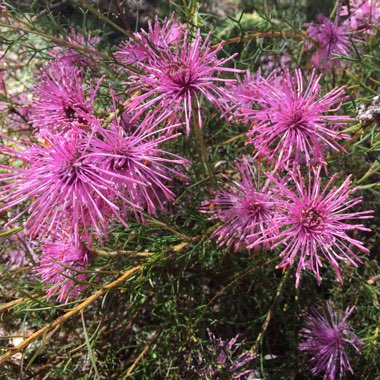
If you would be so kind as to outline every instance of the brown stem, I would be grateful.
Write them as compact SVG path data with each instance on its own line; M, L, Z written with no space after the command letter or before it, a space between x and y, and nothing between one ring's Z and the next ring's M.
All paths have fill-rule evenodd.
M254 344L251 348L250 351L255 352L257 352L258 345L260 344L267 329L270 322L272 316L277 306L280 297L283 291L286 282L290 272L290 270L287 270L282 278L278 287L272 304L266 316L265 320Z
M206 144L203 138L202 132L200 128L198 117L198 105L193 101L192 117L193 121L193 128L195 140L199 156L205 175L209 177L212 187L216 190L216 182L215 177L208 159L207 149Z
M37 35L44 38L56 43L59 45L63 45L76 50L91 54L96 55L108 60L112 60L113 58L105 53L85 47L77 45L72 44L67 41L61 39L39 31L38 30L34 30L17 25L7 24L0 22L0 27L8 28L9 29L24 32L24 33Z
M241 42L249 41L253 39L260 38L288 38L300 40L307 40L309 39L307 35L301 33L283 32L276 32L272 31L270 32L258 32L250 34L243 36L234 37L226 40L224 40L224 44L231 44ZM217 44L213 45L213 49L219 45Z
M146 345L142 351L138 356L133 363L128 369L125 375L122 379L124 380L128 378L132 375L134 370L138 364L142 359L151 346L153 345L160 335L162 331L161 329L160 331L158 331L150 342Z
M119 278L112 282L104 286L99 290L89 297L84 301L63 315L32 334L20 344L8 350L5 354L0 357L0 365L1 365L11 358L15 353L19 352L25 348L34 341L36 340L49 331L54 329L61 325L69 319L80 312L95 301L102 296L109 290L118 286L134 274L142 270L144 266L137 266L123 273Z

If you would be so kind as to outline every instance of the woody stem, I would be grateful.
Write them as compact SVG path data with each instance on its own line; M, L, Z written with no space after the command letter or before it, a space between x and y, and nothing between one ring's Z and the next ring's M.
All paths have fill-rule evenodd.
M193 126L195 141L197 148L202 167L204 174L210 178L211 185L215 190L216 186L216 182L214 174L212 168L208 159L207 148L205 141L203 138L202 132L199 124L198 115L198 106L194 101L193 106L192 114L193 122Z

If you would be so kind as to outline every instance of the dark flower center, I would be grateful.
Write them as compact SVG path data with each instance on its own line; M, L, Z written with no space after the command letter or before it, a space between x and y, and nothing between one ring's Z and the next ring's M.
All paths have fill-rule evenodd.
M68 163L62 170L60 174L60 178L62 182L69 186L73 184L76 180L81 170L82 164L80 161L76 160L75 161Z
M259 217L265 212L265 208L262 201L257 197L252 197L250 198L246 198L241 200L241 206L247 216L254 219Z
M305 227L310 229L311 228L315 228L319 226L322 223L323 219L322 214L318 211L316 207L310 206L306 206L301 212L301 224Z
M87 124L87 123L86 119L78 115L77 111L75 110L71 104L67 104L63 106L63 110L66 118L69 122L72 122L76 121L81 124ZM84 108L79 105L75 105L75 107L80 109L85 112L87 111Z
M123 158L119 157L120 158L113 158L111 164L113 170L117 171L121 171L128 168L128 159L127 157Z
M190 85L191 79L191 75L189 64L180 60L176 60L178 61L171 62L168 66L166 72L169 76L174 82L183 86L187 86Z
M291 115L289 124L289 128L299 129L300 128L303 126L303 114L302 110L295 110Z
M247 208L248 208L249 213L252 217L256 217L262 210L262 204L259 202L255 201L251 201L248 206Z

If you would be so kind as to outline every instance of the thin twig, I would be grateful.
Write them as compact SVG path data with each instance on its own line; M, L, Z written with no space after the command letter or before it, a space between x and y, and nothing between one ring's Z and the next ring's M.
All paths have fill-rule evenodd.
M127 31L116 24L114 22L104 15L91 5L86 3L86 1L82 0L78 0L78 2L89 10L95 15L102 21L108 24L116 30L128 37L132 38L130 39L135 39L135 38L131 32Z
M207 148L205 141L203 138L202 132L200 128L198 117L198 105L194 100L192 109L193 129L195 138L195 142L198 152L201 163L205 172L205 176L209 176L211 184L214 189L216 188L216 182L214 174L208 159Z
M64 40L36 30L34 30L20 26L9 24L7 24L0 22L0 27L2 27L17 31L23 32L27 34L32 34L37 35L53 42L59 45L63 45L76 50L91 54L96 55L108 60L113 60L113 58L107 54L96 50L90 49L86 47L72 44Z
M276 257L264 263L252 268L250 268L238 276L224 287L218 292L215 295L207 304L206 307L208 307L218 298L229 288L239 281L244 277L254 272L258 269L262 268L262 267L271 263L278 259L277 257Z
M277 31L279 32L272 31L270 32L258 32L250 34L243 36L239 36L224 40L224 44L230 44L249 41L253 39L260 38L289 38L293 39L302 40L308 39L307 35L300 33L285 32ZM212 47L214 48L219 45L217 44Z
M139 363L149 349L155 342L160 335L162 331L161 329L160 331L158 331L150 342L146 345L142 351L135 360L133 364L129 367L125 375L122 379L124 380L131 376L138 363Z
M4 313L2 312L6 311L12 307L26 300L25 296L17 299L4 304L0 306L0 313Z
M118 286L134 274L142 270L144 266L137 266L123 273L119 278L112 282L104 286L99 290L91 296L81 303L60 317L46 325L45 326L29 336L28 338L18 345L8 350L5 354L0 357L0 365L1 365L11 358L15 353L19 352L28 346L47 332L61 325L69 319L80 312L99 298L105 294L109 290Z
M163 228L171 232L184 240L184 241L191 242L195 239L192 237L180 232L179 231L163 222L160 221L153 218L150 218L147 222L151 224L154 224Z
M91 251L100 256L106 257L110 257L120 255L126 255L132 257L148 257L154 254L153 252L145 252L125 251L122 250L118 251L107 251L96 248L95 248L91 250Z
M265 320L254 344L251 348L250 351L255 352L257 352L257 348L260 343L262 340L265 333L267 329L273 314L277 306L280 297L284 288L285 284L290 272L290 270L286 270L285 274L281 280L276 292L275 297L271 306L266 316Z

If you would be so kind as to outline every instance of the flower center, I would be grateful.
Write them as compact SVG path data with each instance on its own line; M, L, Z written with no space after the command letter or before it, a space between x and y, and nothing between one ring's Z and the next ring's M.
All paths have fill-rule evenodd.
M75 158L67 162L65 166L62 169L60 174L60 178L63 183L68 186L72 185L77 179L82 169L83 165L83 163L75 157Z
M78 115L76 111L71 104L65 104L67 105L63 105L63 110L66 118L69 122L73 122L76 121L81 124L87 124L87 121L82 117ZM76 107L82 109L80 110L86 111L80 106L76 106Z
M293 112L290 118L289 127L290 128L292 128L297 129L302 127L303 123L303 114L301 110L297 110Z
M189 64L183 61L179 60L178 60L169 64L167 69L166 71L168 75L174 82L183 86L188 86L190 83L191 76Z
M184 62L179 60L180 61L175 61L169 64L167 71L170 76L177 76L186 74L189 70L189 66L188 64Z
M311 228L315 228L319 226L322 222L323 218L322 219L322 214L315 208L317 207L307 206L301 212L301 222L302 226L303 226L310 229Z
M247 209L248 207L249 214L253 217L255 217L261 212L262 208L262 204L259 202L255 201L251 201L248 206Z
M126 170L128 170L131 158L132 158L132 151L130 148L126 147L121 147L115 154L119 157L116 157L112 158L111 163L111 168L116 171L120 172Z

